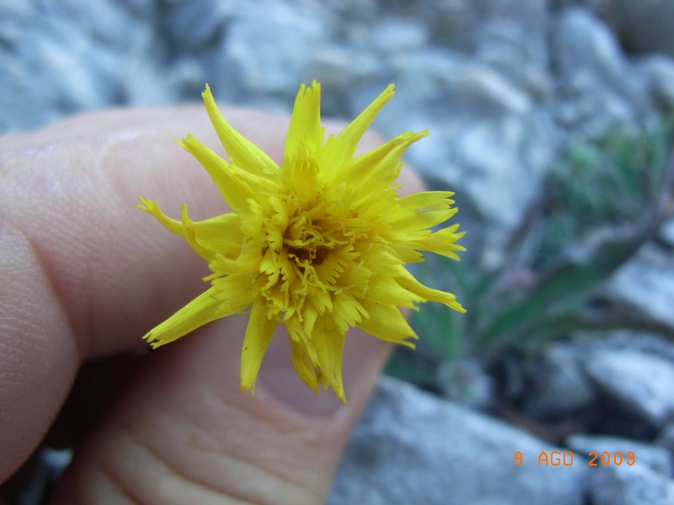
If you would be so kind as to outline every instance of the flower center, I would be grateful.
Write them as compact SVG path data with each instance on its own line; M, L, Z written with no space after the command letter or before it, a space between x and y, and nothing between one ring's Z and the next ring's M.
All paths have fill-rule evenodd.
M303 268L303 264L308 261L311 265L316 266L321 265L330 252L330 248L323 246L319 246L315 248L302 248L288 247L287 251L288 257L295 260L300 268Z
M361 234L358 227L354 228L348 218L354 218L354 213L342 208L335 202L328 201L320 189L311 199L288 195L279 198L278 202L270 202L267 217L263 219L263 258L260 267L265 283L260 292L267 299L270 316L287 318L296 316L301 322L308 302L320 313L331 308L333 295L340 292L339 276L348 260L359 255L354 252L354 246Z

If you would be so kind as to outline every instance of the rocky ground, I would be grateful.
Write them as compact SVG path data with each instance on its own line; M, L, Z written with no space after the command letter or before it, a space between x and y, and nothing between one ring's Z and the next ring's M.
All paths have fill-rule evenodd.
M410 149L408 159L434 186L456 190L472 266L496 270L507 260L506 246L536 200L553 163L572 145L601 138L615 128L630 132L653 131L661 115L674 110L674 3L666 0L393 0L275 0L135 0L126 2L69 0L58 2L25 0L0 3L0 131L28 130L80 111L119 105L138 106L195 101L207 81L218 99L287 113L300 82L316 79L323 83L325 115L351 117L392 81L398 91L375 125L385 136L429 128L432 136ZM505 505L510 504L674 504L674 345L651 334L619 332L605 336L571 335L531 354L512 349L486 364L478 359L446 369L444 392L451 400L384 378L346 452L328 503ZM674 325L674 221L670 218L629 263L620 268L606 286L602 297L671 329ZM459 376L481 392L470 407L460 405L452 391ZM562 457L539 463L539 456Z

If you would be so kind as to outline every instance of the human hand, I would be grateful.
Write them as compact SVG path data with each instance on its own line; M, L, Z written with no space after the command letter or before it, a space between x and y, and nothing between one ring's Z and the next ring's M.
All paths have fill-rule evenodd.
M174 212L186 201L195 221L228 211L215 186L195 160L170 141L191 133L211 147L220 145L201 106L159 110L110 111L77 117L51 126L37 133L0 137L0 483L10 476L40 443L64 403L82 363L95 360L87 389L92 396L67 403L85 406L69 414L86 418L90 400L107 400L108 385L119 383L119 368L103 365L108 358L123 352L147 350L141 336L208 287L200 278L209 273L206 265L180 237L173 236L134 208L139 194L152 195ZM370 335L352 329L346 340L343 370L349 405L344 405L330 392L317 395L308 389L294 371L286 338L274 338L267 352L253 397L239 391L239 357L246 316L233 316L208 324L176 343L143 356L115 400L77 448L75 458L56 491L51 503L283 503L322 503L328 490L344 445L371 393L389 347ZM280 162L288 120L258 112L225 108L225 116L245 136ZM421 182L410 170L402 170L403 194L421 190ZM380 139L368 133L360 146L371 149ZM340 130L341 125L325 122L327 132Z

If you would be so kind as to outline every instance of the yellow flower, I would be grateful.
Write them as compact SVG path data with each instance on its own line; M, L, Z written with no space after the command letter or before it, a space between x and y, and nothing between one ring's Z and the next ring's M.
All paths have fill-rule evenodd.
M229 164L190 135L178 143L201 162L233 212L198 222L191 221L183 204L180 222L164 215L156 202L141 197L139 208L155 216L167 229L185 238L194 251L206 260L213 273L203 279L211 282L211 288L143 336L154 348L170 342L213 320L249 310L249 318L242 345L240 389L252 391L265 351L279 322L287 326L294 367L301 378L312 390L319 392L319 385L332 386L337 396L345 402L340 363L347 328L355 326L381 339L415 348L408 339L417 337L397 307L416 308L417 302L436 301L464 313L453 294L428 288L417 281L403 265L424 260L420 251L428 251L459 260L455 252L465 249L455 243L464 233L457 233L458 224L433 233L430 228L451 218L456 213L450 192L423 192L398 199L395 182L402 166L401 156L411 144L429 133L405 133L371 151L354 157L359 140L394 91L392 84L336 136L325 138L320 119L320 85L314 81L309 89L302 85L296 98L280 166L232 128L219 111L208 86L202 94L207 112L229 157Z

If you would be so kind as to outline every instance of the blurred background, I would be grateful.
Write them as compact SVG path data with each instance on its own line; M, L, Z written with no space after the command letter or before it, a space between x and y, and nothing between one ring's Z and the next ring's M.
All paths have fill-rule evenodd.
M398 92L374 124L387 139L405 130L430 130L432 136L411 147L406 158L425 178L430 188L455 191L467 251L460 262L430 257L414 271L423 282L455 293L469 312L464 316L430 303L412 317L420 338L417 351L397 350L386 374L419 386L414 390L392 379L384 381L344 457L329 503L399 503L503 505L525 501L532 504L673 504L674 410L674 167L668 162L674 136L674 2L670 0L139 0L0 0L0 133L30 130L79 112L113 106L149 106L198 101L207 81L218 100L288 114L300 82L321 81L324 116L352 118L391 82ZM594 469L585 461L564 469L513 464L513 453L527 447L529 459L555 447L587 456L594 450L615 459ZM43 450L33 486L13 493L17 504L39 503L50 475L68 456ZM638 465L616 464L615 455L636 452ZM391 433L372 428L390 420Z

